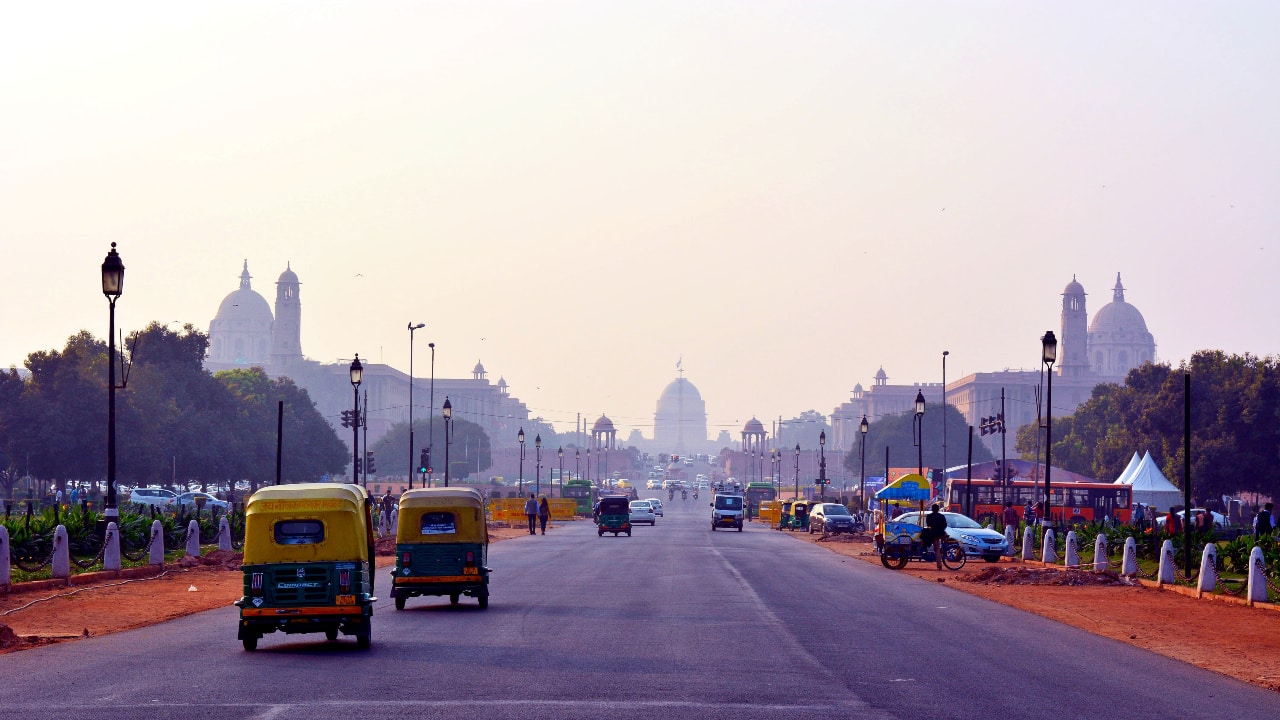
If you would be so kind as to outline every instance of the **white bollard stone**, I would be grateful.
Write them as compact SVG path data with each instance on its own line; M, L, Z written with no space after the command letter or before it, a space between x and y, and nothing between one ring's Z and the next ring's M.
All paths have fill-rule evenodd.
M1073 530L1067 532L1064 565L1071 568L1079 568L1081 564L1078 547L1078 540L1075 531Z
M1007 555L1011 557L1015 554L1016 539L1015 534L1015 528L1011 525L1007 525L1004 532L1007 548Z
M148 564L152 565L163 565L165 552L162 522L158 520L154 520L151 527L150 539L149 544L150 546Z
M391 522L390 533L394 536L398 535L398 508L393 508L391 516Z
M1042 561L1047 564L1055 564L1058 560L1056 553L1054 532L1051 528L1045 528L1042 546Z
M1171 540L1167 539L1163 542L1161 549L1159 569L1158 571L1157 582L1161 584L1173 584L1175 581L1175 552Z
M120 542L120 535L118 524L114 521L108 523L105 540L106 544L102 559L103 565L103 569L109 571L118 571L122 568Z
M1093 568L1094 572L1103 572L1107 570L1109 565L1107 555L1107 539L1105 533L1099 533L1095 540Z
M1211 542L1206 544L1202 552L1202 559L1197 586L1197 597L1207 593L1212 593L1216 588L1217 581L1216 574L1216 546Z
M198 557L201 555L200 545L199 526L197 521L193 519L188 524L185 553L187 556Z
M1136 540L1131 536L1126 538L1124 545L1121 574L1124 576L1133 576L1137 574L1138 570L1136 554Z
M1034 560L1035 558L1033 547L1034 539L1034 532L1032 526L1027 526L1024 531L1023 535L1022 554L1022 560Z
M386 537L387 525L387 515L384 513L378 513L378 537L381 538Z
M0 524L0 588L7 592L11 584L10 548L8 531L6 527Z
M1250 553L1247 595L1247 601L1251 604L1257 602L1266 602L1268 595L1265 574L1265 566L1261 549L1255 545Z
M219 522L218 549L228 551L232 550L231 532L228 519L224 515Z
M68 540L68 536L65 526L61 525L56 526L54 537L54 550L52 562L52 577L66 579L70 577L70 560Z

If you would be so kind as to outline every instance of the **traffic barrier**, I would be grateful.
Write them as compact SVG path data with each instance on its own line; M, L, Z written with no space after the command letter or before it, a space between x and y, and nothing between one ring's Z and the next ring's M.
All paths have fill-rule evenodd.
M552 520L570 520L574 519L577 509L577 502L573 499L556 498L549 500L551 515Z
M760 522L768 523L771 528L776 527L780 523L781 511L781 502L776 500L765 500L760 503L756 520Z

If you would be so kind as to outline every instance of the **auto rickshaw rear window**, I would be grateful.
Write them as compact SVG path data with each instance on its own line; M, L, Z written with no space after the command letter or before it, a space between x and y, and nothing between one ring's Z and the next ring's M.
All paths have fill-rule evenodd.
M448 535L457 533L456 518L452 512L426 512L421 516L420 525L420 534L425 536L430 535Z
M291 545L318 544L324 540L324 523L318 520L287 520L274 523L274 539L277 544Z

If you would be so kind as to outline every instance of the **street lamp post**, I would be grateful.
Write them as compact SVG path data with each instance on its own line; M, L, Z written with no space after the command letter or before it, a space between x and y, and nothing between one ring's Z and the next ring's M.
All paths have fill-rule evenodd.
M869 424L865 413L860 424L860 434L861 438L859 455L861 463L860 478L860 507L865 514L868 505L865 496L865 449L866 437L869 430Z
M922 440L923 433L922 420L925 410L925 402L922 393L919 389L915 401L914 417L913 426L913 439L918 451L918 474L923 475L922 448Z
M563 460L564 454L562 446L557 448L557 456L559 463L560 495L563 499L563 488L564 484L563 473Z
M536 464L535 475L535 493L540 495L540 480L541 452L541 442L540 433L535 436L535 460Z
M947 460L947 441L946 426L947 416L946 393L946 361L949 351L944 350L942 354L942 404L943 434L942 438L943 460L943 466L944 474L949 466Z
M359 463L359 429L361 422L359 403L359 387L362 381L363 368L357 353L349 368L349 376L353 389L353 468L352 482L358 485L358 479L356 469Z
M447 395L442 407L442 416L444 423L444 429L446 445L445 460L445 472L444 477L445 483L445 487L449 487L450 481L450 456L451 434L451 427L452 405Z
M118 521L118 512L116 498L116 433L115 400L116 383L115 374L115 305L122 292L122 287L125 268L113 242L110 250L101 266L102 282L102 290L109 303L108 414L107 445L107 487L104 511L104 517L107 522Z
M825 430L820 433L819 443L820 441L820 455L819 492L820 502L825 501L825 487L827 482L825 468L825 443L826 439Z
M1042 338L1042 361L1047 367L1046 410L1045 492L1043 521L1048 526L1052 526L1051 517L1051 482L1052 410L1052 373L1057 354L1057 341L1053 330L1048 330Z
M429 392L429 429L428 448L427 452L428 458L433 450L434 402L434 371L435 343L430 341L429 346L431 353L431 370ZM427 474L427 484L430 488L433 472Z
M525 434L521 426L517 436L519 447L519 467L518 486L521 496L523 496L523 470L524 452Z
M416 330L425 327L424 323L415 323L409 322L408 327L410 334L410 366L409 405L409 464L408 485L409 489L413 489L414 463L414 427L413 423L414 415L414 402L413 398L414 392L414 334Z
M799 499L799 462L801 450L800 449L800 445L797 443L794 450L795 487L794 499Z
M575 448L575 478L581 479L580 469L580 465L581 453L580 448ZM562 492L563 490L563 484L562 486Z

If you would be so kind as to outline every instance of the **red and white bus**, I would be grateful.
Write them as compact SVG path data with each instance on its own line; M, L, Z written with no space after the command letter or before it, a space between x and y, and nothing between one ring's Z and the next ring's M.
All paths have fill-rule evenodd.
M966 479L953 477L948 480L947 503L950 511L969 515L981 523L991 522L998 525L1006 501L1011 503L1021 516L1026 503L1038 503L1044 496L1043 482L1022 479L1010 480L1004 488L996 479ZM1062 482L1053 484L1051 510L1054 522L1061 524L1087 522L1106 518L1127 523L1131 518L1132 486L1107 483Z

